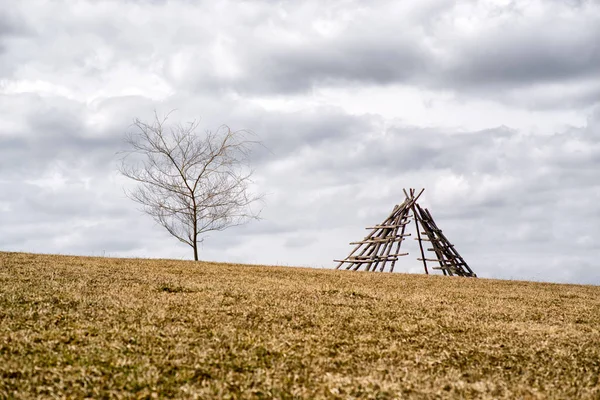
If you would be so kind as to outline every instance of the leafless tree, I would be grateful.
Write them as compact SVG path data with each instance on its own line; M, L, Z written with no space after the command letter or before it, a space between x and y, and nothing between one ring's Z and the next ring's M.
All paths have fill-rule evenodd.
M149 123L136 119L133 124L133 130L127 134L125 140L129 148L124 151L119 170L122 174L138 183L135 189L126 193L130 198L143 206L143 211L151 216L173 236L193 248L194 260L198 261L198 244L202 242L204 234L210 231L221 231L229 227L236 226L258 218L258 212L252 209L252 204L262 198L262 194L253 194L250 189L253 171L249 168L248 158L253 147L258 141L249 140L251 133L247 131L234 131L224 125L214 132L208 131L203 135L197 135L198 121L185 124L167 124L168 115L162 119L155 113L153 122Z

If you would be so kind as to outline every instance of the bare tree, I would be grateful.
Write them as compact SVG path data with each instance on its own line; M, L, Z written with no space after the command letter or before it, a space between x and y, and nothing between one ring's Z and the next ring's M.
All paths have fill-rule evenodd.
M250 188L253 171L248 166L248 160L252 147L259 142L249 140L249 131L232 131L228 126L222 126L214 132L207 131L201 136L196 134L199 122L167 125L168 115L160 119L156 113L151 124L135 119L132 132L127 133L125 141L130 149L124 151L119 170L122 174L138 183L134 190L127 192L128 197L143 206L143 211L151 216L173 236L193 248L194 260L198 261L198 245L203 239L202 235L210 231L221 231L227 228L245 223L252 219L258 219L258 213L251 208L252 203L262 198L262 194L252 194Z

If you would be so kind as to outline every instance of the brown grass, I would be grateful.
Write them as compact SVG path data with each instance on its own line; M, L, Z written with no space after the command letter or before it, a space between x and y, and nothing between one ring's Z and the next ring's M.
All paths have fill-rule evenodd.
M73 257L0 252L0 398L291 398L600 398L600 287L397 274L386 274L171 261Z

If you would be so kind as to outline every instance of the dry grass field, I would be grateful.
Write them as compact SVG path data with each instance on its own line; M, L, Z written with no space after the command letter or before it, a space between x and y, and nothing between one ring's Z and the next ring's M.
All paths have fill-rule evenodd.
M600 399L600 287L398 274L387 274L155 260L89 258L0 252L0 398L295 398L424 398L578 398Z

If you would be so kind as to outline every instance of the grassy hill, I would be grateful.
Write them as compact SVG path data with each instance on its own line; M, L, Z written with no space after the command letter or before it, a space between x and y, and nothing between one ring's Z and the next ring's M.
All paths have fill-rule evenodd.
M398 274L386 274L173 261L74 257L0 252L0 398L154 398L428 398L600 398L600 287Z

